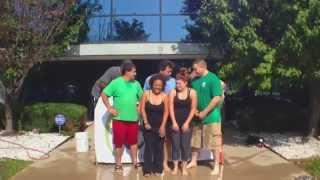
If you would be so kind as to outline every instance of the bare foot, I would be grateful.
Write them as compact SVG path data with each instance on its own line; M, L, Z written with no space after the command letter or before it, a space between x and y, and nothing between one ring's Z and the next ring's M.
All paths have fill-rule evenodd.
M178 173L178 169L174 169L172 172L172 175L177 175Z
M158 176L162 176L162 173L156 173L153 175Z
M163 168L164 171L167 172L171 172L171 170L169 166L168 165L164 165Z
M185 176L189 175L188 171L185 169L183 170L182 171L182 175Z
M188 164L187 164L186 168L188 169L192 168L197 167L197 162L192 162L192 161Z
M219 165L215 165L214 169L210 172L210 175L218 175L219 173Z

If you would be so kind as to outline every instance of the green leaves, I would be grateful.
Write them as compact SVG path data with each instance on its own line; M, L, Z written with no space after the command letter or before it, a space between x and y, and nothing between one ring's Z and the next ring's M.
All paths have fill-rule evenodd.
M7 5L0 14L0 47L5 48L8 53L6 60L1 60L1 68L6 82L11 82L11 85L7 84L6 87L9 88L20 87L16 84L15 86L12 82L19 82L19 79L23 78L31 67L36 63L46 60L50 60L58 56L62 56L66 51L70 44L79 42L80 36L80 32L85 25L85 13L82 14L83 10L72 0L68 1L58 0L43 0L39 1L31 0L25 1L19 0L19 6L11 1L7 0L4 0L3 4Z
M200 10L200 16L196 21L206 38L211 40L211 47L221 52L227 60L221 61L220 70L220 75L229 80L236 81L243 85L251 86L256 89L271 89L280 85L294 83L305 81L309 79L320 79L320 52L318 49L320 46L320 1L316 0L306 0L284 1L275 0L265 1L243 0L204 0Z

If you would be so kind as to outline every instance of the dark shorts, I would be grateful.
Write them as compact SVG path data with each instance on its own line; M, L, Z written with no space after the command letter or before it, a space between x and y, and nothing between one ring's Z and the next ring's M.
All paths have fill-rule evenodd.
M120 148L124 145L133 145L137 144L138 135L138 131L139 125L138 127L138 122L132 122L117 120L113 120L112 122L113 140L113 144L114 144L116 148Z

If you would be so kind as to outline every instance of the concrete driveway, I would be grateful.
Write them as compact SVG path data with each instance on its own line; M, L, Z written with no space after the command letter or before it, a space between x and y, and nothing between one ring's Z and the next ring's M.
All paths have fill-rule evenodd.
M35 162L12 178L14 180L67 180L91 180L95 179L100 180L135 180L146 179L142 175L141 170L135 170L129 165L125 166L123 176L112 174L113 166L102 164L96 165L95 162L94 149L91 149L90 152L84 153L75 153L75 140L71 138L71 140L59 147L55 152L51 153L50 158ZM223 180L298 180L302 180L301 176L308 176L308 174L294 164L283 159L274 153L264 148L248 147L228 142L228 138L226 138L225 153L225 165L223 173ZM218 179L218 177L212 176L209 175L210 169L210 163L202 163L199 167L191 169L189 176L174 176L168 173L161 177L150 177L147 179L156 179L173 180L177 179L190 180L210 180ZM90 126L87 131L89 132L89 136L93 139L93 126Z

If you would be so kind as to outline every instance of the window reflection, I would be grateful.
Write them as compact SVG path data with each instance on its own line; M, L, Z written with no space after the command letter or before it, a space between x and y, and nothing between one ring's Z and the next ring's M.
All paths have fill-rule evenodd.
M100 42L105 41L110 39L111 30L110 27L110 18L104 17L93 17L89 19L88 18L87 24L88 22L89 31L87 35L87 37L88 41L93 42Z
M191 23L191 22L188 16L163 16L163 24L162 33L163 41L184 41L186 38L188 34L188 32L186 29L186 23Z
M86 40L90 42L119 41L146 41L150 42L165 41L184 41L182 42L190 41L195 42L199 36L199 31L193 25L191 18L196 15L196 9L198 9L200 0L79 0L83 3L88 3L91 12L87 20L88 31ZM161 4L162 11L160 13L160 2Z
M119 17L114 20L113 25L113 40L120 41L159 41L159 34L160 36L159 27L159 17L157 16L131 16L127 17Z
M160 11L159 5L159 0L114 0L113 3L114 3L113 8L114 6L113 10L114 14L153 14L157 13L157 15Z
M109 15L111 11L111 0L81 0L81 4L86 4L86 5L90 10L90 14L95 15Z
M185 0L162 0L162 11L163 13L174 14L178 14L183 12L183 9Z

